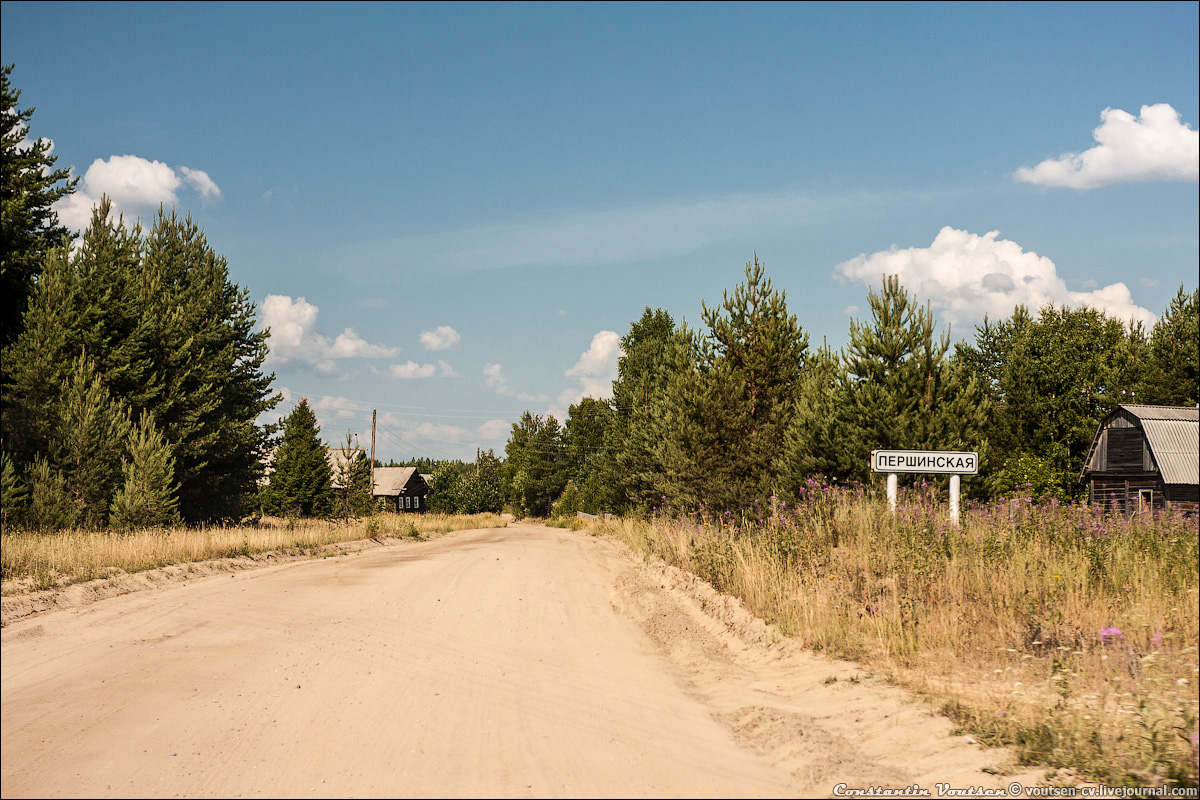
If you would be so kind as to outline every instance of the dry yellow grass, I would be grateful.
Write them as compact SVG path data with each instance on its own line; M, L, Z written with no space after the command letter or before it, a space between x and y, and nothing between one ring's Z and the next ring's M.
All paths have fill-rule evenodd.
M491 514L450 516L437 514L403 515L387 513L353 521L264 519L256 525L147 529L120 535L109 531L79 530L53 533L3 532L0 553L5 594L63 586L110 576L115 573L133 573L173 565L268 552L293 553L316 553L328 545L371 538L420 538L449 531L473 528L502 527L506 524L500 515Z
M854 493L816 486L805 504L762 519L730 521L727 517L606 523L594 528L624 539L635 549L695 573L812 648L853 661L933 698L935 705L984 742L1013 746L1026 763L1071 769L1107 784L1196 786L1197 776L1197 657L1200 633L1197 525L1195 518L1112 517L1094 509L1035 505L1024 500L969 509L959 529L947 523L945 509L915 495L892 517L885 504Z

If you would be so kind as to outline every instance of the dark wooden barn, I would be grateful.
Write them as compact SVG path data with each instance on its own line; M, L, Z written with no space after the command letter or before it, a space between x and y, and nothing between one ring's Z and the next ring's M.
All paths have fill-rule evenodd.
M430 489L426 478L413 467L376 467L374 471L374 481L373 498L383 498L389 509L402 513L421 513L426 511L428 507L427 499Z
M1196 511L1200 503L1200 408L1135 405L1121 405L1103 419L1093 440L1080 479L1090 485L1090 500L1130 514L1151 509L1173 508Z

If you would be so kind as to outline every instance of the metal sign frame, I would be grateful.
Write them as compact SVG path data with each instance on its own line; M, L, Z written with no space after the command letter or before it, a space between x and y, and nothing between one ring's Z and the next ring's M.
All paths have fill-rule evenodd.
M923 473L973 475L978 474L979 460L977 452L961 451L920 451L898 450L876 450L871 453L873 471L884 473Z
M895 513L898 499L898 473L929 473L950 475L949 483L950 495L950 515L952 523L957 526L959 521L961 475L978 475L979 461L978 452L960 451L902 451L876 450L871 453L872 472L887 473L887 497L891 511Z

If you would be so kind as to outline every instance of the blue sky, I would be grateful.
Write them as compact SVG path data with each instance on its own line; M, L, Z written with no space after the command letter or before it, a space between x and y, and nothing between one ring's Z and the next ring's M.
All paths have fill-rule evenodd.
M23 107L36 106L31 135L52 138L58 161L81 177L81 192L59 210L64 222L82 224L91 202L107 192L128 218L149 217L161 202L192 214L273 329L271 361L285 414L302 395L316 407L325 439L369 441L371 409L379 410L378 457L474 458L476 446L501 452L511 425L524 409L560 418L581 394L606 395L616 367L617 340L648 305L696 326L702 300L715 304L742 279L744 265L756 253L815 344L844 345L850 317L863 315L867 286L894 272L960 338L987 314L1006 317L1015 303L1095 304L1125 319L1154 320L1181 284L1194 289L1200 264L1200 205L1197 198L1200 49L1198 3L1012 4L423 4L5 3L2 8L2 49Z

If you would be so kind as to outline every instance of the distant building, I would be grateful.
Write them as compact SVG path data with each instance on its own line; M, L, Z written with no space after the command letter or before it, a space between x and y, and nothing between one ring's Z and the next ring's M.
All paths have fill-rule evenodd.
M421 513L426 511L428 506L427 499L430 489L427 479L417 471L417 467L375 467L374 472L373 498L383 498L389 509L402 513Z
M1089 484L1091 501L1118 509L1128 514L1146 510L1172 508L1196 511L1200 506L1200 407L1172 407L1137 405L1120 405L1102 420L1090 448L1080 479Z

